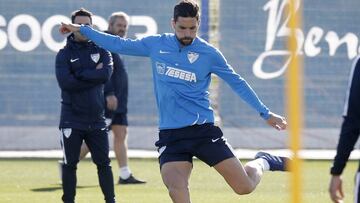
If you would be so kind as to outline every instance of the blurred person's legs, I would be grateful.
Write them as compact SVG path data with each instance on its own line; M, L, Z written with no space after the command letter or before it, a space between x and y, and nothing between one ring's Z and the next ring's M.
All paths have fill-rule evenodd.
M128 124L127 115L126 113L115 113L112 118L111 129L113 133L113 142L114 150L118 165L119 169L119 177L118 184L139 184L146 183L145 181L141 180L139 180L133 176L129 166L128 165L128 159L127 152L128 148L127 141L128 132L127 128Z
M80 149L83 139L85 132L81 130L71 129L70 127L65 129L61 129L61 146L63 151L63 155L62 174L61 172L62 180L63 193L62 200L67 203L71 203L74 202L76 193L76 180L77 182L76 173L77 165L79 158Z
M80 151L79 160L81 160L86 157L86 156L89 152L89 150L87 146L83 141L81 147ZM62 178L63 168L64 162L63 160L59 160L58 163L59 173L60 181ZM62 182L59 183L62 184Z
M84 138L86 144L92 156L91 156L93 161L97 166L98 177L100 186L105 198L106 202L109 203L115 202L114 186L112 170L111 170L109 154L109 149L108 134L106 129L95 129L97 130L90 131Z

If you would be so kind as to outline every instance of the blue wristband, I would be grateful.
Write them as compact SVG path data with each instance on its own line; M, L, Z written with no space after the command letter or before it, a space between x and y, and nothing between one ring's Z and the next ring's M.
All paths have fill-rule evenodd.
M265 112L260 113L260 115L263 119L268 120L270 117L270 111L266 111L268 112L263 113Z

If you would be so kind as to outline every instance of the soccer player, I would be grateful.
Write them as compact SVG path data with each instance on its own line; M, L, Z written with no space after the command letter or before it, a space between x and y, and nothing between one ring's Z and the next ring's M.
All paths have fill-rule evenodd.
M123 61L117 53L112 53L114 71L108 83L106 84L105 89L108 94L106 97L106 102L107 106L105 114L108 121L114 137L114 141L113 145L115 154L119 168L119 176L118 184L140 184L147 183L134 177L128 165L127 148L127 127L128 123L127 116L128 87L128 78L126 70L125 70ZM128 30L129 16L123 12L114 12L109 18L109 24L107 33L125 38ZM80 159L84 158L89 151L85 143L84 143L81 149Z
M93 162L97 165L99 183L107 203L111 203L115 202L113 175L111 169L109 156L109 146L104 114L104 85L109 79L112 72L113 64L110 52L103 49L96 45L77 31L67 37L67 43L65 47L59 51L56 57L56 76L61 92L62 99L60 124L59 127L61 131L61 146L63 151L62 180L63 193L62 200L67 203L73 203L75 199L76 189L76 174L77 164L79 160L80 149L84 140L87 145L92 155ZM84 9L80 9L73 12L71 16L72 24L92 26L92 13Z
M329 190L330 196L333 202L338 203L342 202L344 197L341 175L345 167L351 152L358 139L360 132L360 56L354 62L351 72L345 104L343 114L343 121L342 125L336 154L333 165L330 172L332 176L330 181ZM355 203L360 203L360 166L356 175L356 180L354 198Z
M152 70L157 104L159 112L159 139L156 143L159 153L160 169L163 181L167 188L172 201L186 203L190 202L190 196L188 188L188 182L192 168L192 158L195 156L210 166L214 167L237 194L247 194L253 191L259 182L264 171L270 170L275 171L286 171L285 166L289 159L285 157L278 157L267 153L261 152L256 155L256 159L243 166L234 155L230 146L226 141L220 128L214 125L214 118L213 111L210 105L208 90L212 73L216 74L229 84L236 93L261 115L260 116L271 126L279 130L285 129L287 124L285 118L271 112L260 100L245 80L233 70L219 50L197 36L199 25L199 7L195 2L188 0L182 0L174 8L172 24L175 33L150 36L134 40L121 38L97 31L88 26L63 23L59 30L62 34L79 31L100 46L113 52L129 55L150 57L152 65Z

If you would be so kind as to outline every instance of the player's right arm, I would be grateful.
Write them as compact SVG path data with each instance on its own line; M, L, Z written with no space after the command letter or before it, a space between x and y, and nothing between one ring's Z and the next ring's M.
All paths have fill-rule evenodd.
M71 69L70 64L69 66L70 57L68 57L65 51L66 50L60 50L57 55L56 58L55 67L56 77L60 88L63 90L71 92L75 92L80 91L91 88L99 84L94 83L91 83L79 80L75 76Z
M73 24L62 23L59 29L60 33L65 34L72 32L80 31L81 34L85 36L96 44L107 50L114 53L118 53L126 55L141 56L149 56L151 49L154 45L153 39L157 38L157 36L151 36L140 39L128 39L98 31L94 29L90 26Z
M110 52L122 54L126 55L143 56L149 56L150 52L150 48L146 42L147 38L138 39L132 40L134 39L123 38L113 35L98 31L89 26L85 26L83 24L80 28L80 33L87 37L87 38L91 40L96 44L100 46L105 49L109 50Z

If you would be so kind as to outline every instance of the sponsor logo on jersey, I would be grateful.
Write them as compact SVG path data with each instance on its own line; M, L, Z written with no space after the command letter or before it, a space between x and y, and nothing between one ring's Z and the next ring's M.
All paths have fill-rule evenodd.
M169 67L167 67L167 70L165 74L166 75L170 77L177 78L181 80L183 80L191 82L196 82L196 74L191 72L182 70L177 68Z
M195 82L197 81L196 74L192 72L187 71L177 68L166 66L166 64L164 63L156 62L156 69L158 73L158 74L165 75L169 77L175 78L186 81L191 82Z

